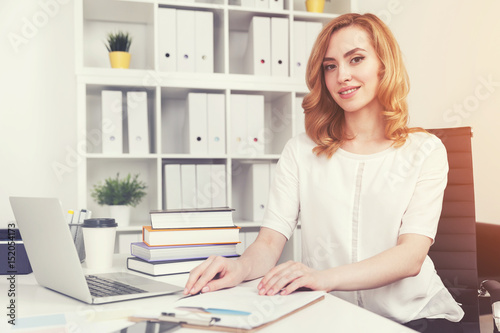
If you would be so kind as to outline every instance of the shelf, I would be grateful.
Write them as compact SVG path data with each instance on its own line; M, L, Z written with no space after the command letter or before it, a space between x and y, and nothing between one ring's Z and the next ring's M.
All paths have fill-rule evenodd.
M138 155L120 154L114 155L110 154L88 153L90 154L86 154L87 159L106 160L106 159L113 160L121 160L125 161L132 160L146 160L150 159L153 160L157 159L159 155L158 154Z
M145 87L149 88L157 86L168 88L184 88L186 91L196 89L228 89L240 91L271 91L286 92L293 91L301 93L308 93L307 85L299 79L290 77L283 78L279 77L263 76L255 76L243 74L201 73L183 73L179 72L171 73L161 72L153 70L101 68L95 67L84 67L81 71L77 73L79 83L108 86L116 85L125 86Z
M233 218L248 246L253 240L262 224L251 219L261 219L265 202L261 202L266 195L261 188L252 193L253 178L270 185L274 170L284 146L289 139L303 130L303 112L300 100L309 92L302 71L297 70L296 62L305 63L304 55L294 49L295 29L306 23L295 24L294 21L317 22L324 24L341 13L350 12L355 0L339 0L326 2L325 9L328 13L306 13L304 0L283 0L283 10L239 6L240 0L75 0L75 67L78 85L77 96L78 130L85 142L78 170L78 204L93 211L94 216L110 216L107 207L97 205L89 193L95 184L115 175L140 174L139 178L147 183L147 195L140 204L131 211L131 225L117 228L118 233L125 236L125 242L140 234L143 225L149 224L149 211L163 208L166 192L163 186L166 164L216 164L225 166L224 180L220 182L225 190L227 204L236 209ZM172 30L160 21L173 12L164 8L199 11L213 13L213 73L180 72L166 71L165 58L171 50L163 48L164 37ZM284 18L288 20L289 45L288 50L289 76L285 77L252 75L252 70L245 65L250 23L254 16ZM217 94L224 95L224 109L225 149L210 151L218 155L188 154L190 147L185 128L189 115L188 97L189 93ZM128 110L127 93L134 91L146 92L148 118L149 154L128 154ZM123 154L102 154L102 137L108 128L102 113L102 90L122 91ZM130 69L112 69L110 65L107 51L103 43L110 31L127 31L134 37L131 48L132 58ZM237 133L238 117L254 117L259 122L252 125L251 149L239 150L239 142L248 140L248 135L239 127L242 134ZM247 97L259 103L237 114L239 102L237 95L263 95L263 126L261 120L261 98ZM286 258L300 260L300 239L291 238L284 252ZM263 164L269 165L269 176L257 173L264 169ZM247 202L253 200L255 212L249 212ZM223 124L219 113L217 120L216 124ZM223 110L220 102L215 110Z

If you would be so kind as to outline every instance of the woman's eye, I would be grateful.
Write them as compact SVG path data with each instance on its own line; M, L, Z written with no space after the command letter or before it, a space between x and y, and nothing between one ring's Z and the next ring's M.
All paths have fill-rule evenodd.
M358 57L354 57L351 61L353 63L359 63L366 57L359 56Z
M336 65L332 64L325 64L324 66L324 70L327 71L328 71L332 70L336 68Z

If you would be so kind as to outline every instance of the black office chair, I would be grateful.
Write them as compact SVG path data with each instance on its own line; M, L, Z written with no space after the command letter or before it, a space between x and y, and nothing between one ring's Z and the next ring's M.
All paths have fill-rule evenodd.
M475 208L471 140L473 130L469 127L434 129L427 130L441 139L447 150L449 167L448 182L444 196L443 207L435 242L428 253L435 265L438 274L456 301L462 305L465 315L461 322L465 333L480 333L479 319L478 284ZM495 302L500 300L500 283L492 279L480 285L484 294L487 290L491 296L491 303L493 307ZM496 326L494 332L498 332Z

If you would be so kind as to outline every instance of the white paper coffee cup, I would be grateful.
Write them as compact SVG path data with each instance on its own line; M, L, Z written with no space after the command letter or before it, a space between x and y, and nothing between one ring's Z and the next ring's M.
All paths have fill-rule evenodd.
M114 249L117 223L111 218L96 218L94 219L89 219L85 220L82 226L83 236L85 247L86 259L85 259L87 268L101 270L108 269L112 267Z

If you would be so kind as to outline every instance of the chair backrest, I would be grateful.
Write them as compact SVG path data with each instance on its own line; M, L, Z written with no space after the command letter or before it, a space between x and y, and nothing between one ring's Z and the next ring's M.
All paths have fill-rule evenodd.
M476 226L471 142L472 131L470 127L433 129L428 131L440 138L447 150L449 167L448 182L445 191L441 216L435 242L428 253L435 265L438 274L457 302L462 304L465 314L462 321L465 332L479 332L479 315L477 291L478 285L476 250Z

